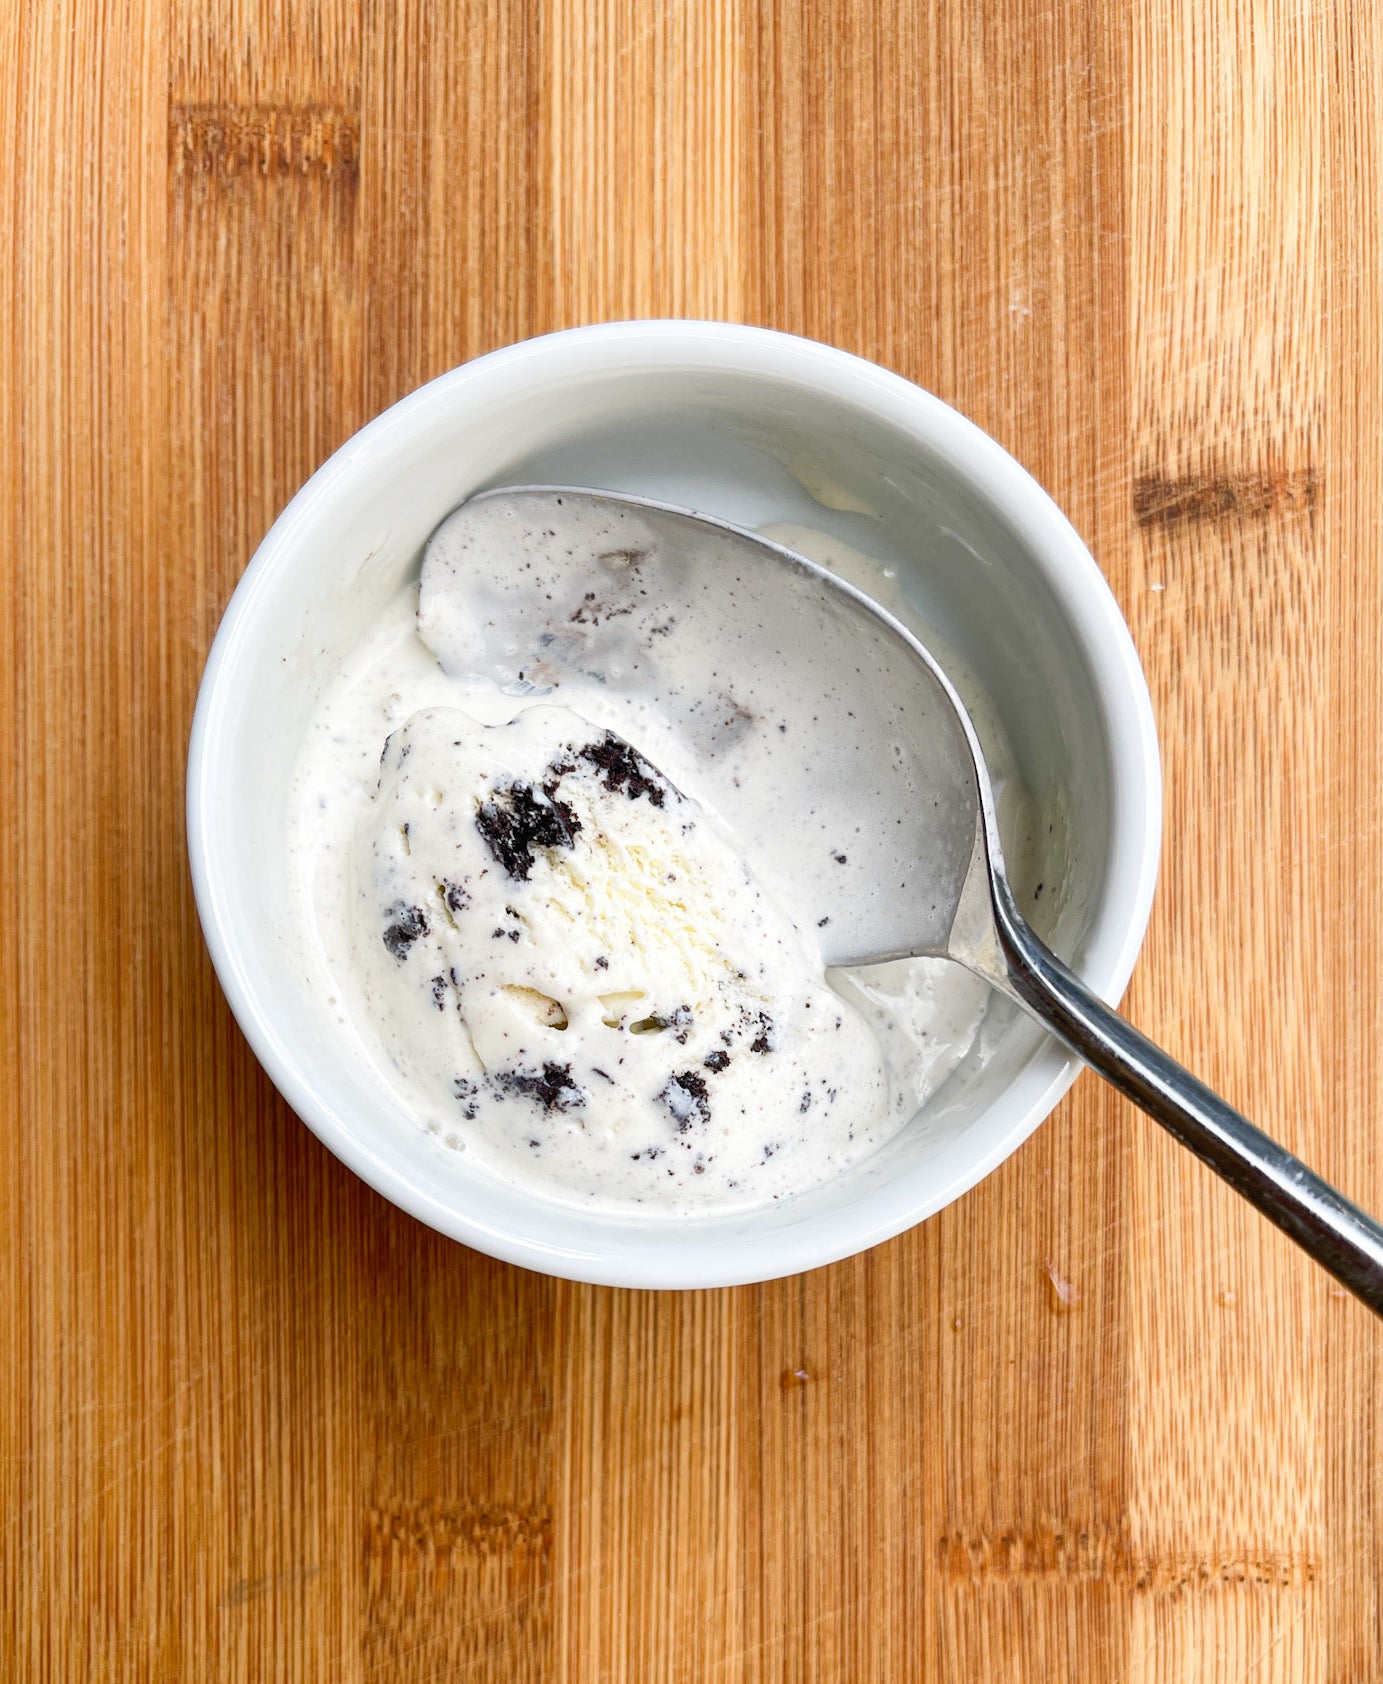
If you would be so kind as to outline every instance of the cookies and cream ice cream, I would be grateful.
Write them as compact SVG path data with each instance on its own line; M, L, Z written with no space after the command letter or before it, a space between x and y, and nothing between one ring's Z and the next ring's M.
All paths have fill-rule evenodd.
M865 1132L888 1111L888 1083L878 1042L862 1017L828 989L809 945L702 811L624 740L562 707L534 706L506 725L484 725L454 707L420 710L387 740L377 796L354 836L351 943L368 1013L400 1078L440 1110L452 1106L457 1124L490 1162L541 1175L575 1196L636 1197L652 1181L685 1199L714 1200L776 1181L774 1156L846 1157L854 1131Z
M585 511L557 510L548 526L501 543L474 521L445 522L428 550L421 584L402 592L325 693L298 763L291 842L311 964L397 1102L401 1127L421 1127L507 1181L581 1204L691 1212L761 1203L807 1190L872 1153L909 1120L970 1049L987 1008L986 986L947 961L915 960L827 976L818 946L833 873L868 840L869 811L799 803L831 727L807 673L799 686L760 683L752 664L723 649L683 647L674 683L668 649L689 634L650 587L636 524L606 530ZM925 635L885 567L838 546L818 555ZM813 882L783 872L774 843L784 824L800 825ZM985 748L1003 785L1004 745L991 729Z

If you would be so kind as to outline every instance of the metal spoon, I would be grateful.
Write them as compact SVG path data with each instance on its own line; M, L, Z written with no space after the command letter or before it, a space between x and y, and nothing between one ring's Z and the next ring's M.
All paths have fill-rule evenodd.
M609 683L632 691L654 682L661 698L681 698L691 720L704 697L707 649L766 684L791 710L829 709L833 729L802 754L802 788L818 803L824 789L844 815L870 815L837 872L821 873L820 838L783 821L761 842L788 860L813 923L828 917L823 946L828 963L858 965L905 956L943 956L962 964L1011 999L1182 1142L1379 1315L1383 1315L1383 1228L1107 1007L1038 937L1020 914L1004 868L991 784L974 728L953 686L927 650L893 617L829 571L786 548L725 522L646 500L574 488L524 487L478 493L445 526L454 562L469 549L522 539L582 603L590 584L609 592L612 569L637 564L641 610L661 616L647 637L632 607L591 631L592 616L578 612L584 660L603 664ZM735 777L754 776L753 744L740 743ZM763 771L781 779L783 754L766 740ZM736 794L728 781L711 799L733 812ZM533 614L516 593L508 610ZM570 545L572 519L578 520L583 541Z

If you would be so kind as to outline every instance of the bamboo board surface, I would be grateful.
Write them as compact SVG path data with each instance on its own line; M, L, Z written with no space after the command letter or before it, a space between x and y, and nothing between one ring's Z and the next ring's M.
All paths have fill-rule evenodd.
M595 319L674 313L761 322L830 340L917 378L999 437L1051 490L1092 545L1129 620L1151 684L1166 763L1167 837L1158 903L1128 1005L1138 1022L1366 1205L1383 1209L1383 714L1383 266L1383 36L1372 0L877 4L870 0L392 0L19 0L0 9L0 683L0 1031L0 1677L20 1679L563 1680L1377 1680L1383 1677L1383 1330L1156 1130L1086 1077L1031 1142L960 1204L863 1258L763 1288L657 1297L553 1283L461 1250L389 1207L327 1154L279 1101L238 1034L201 946L184 859L182 767L198 676L221 610L268 522L309 471L368 417L425 378L515 337Z

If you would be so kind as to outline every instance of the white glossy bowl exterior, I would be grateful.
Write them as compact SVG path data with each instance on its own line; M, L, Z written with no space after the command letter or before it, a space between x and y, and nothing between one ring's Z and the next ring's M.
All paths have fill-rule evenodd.
M715 1286L776 1278L850 1255L906 1229L954 1200L1012 1152L1051 1110L1076 1074L1065 1055L1010 1010L997 1015L987 1064L964 1064L925 1113L874 1158L825 1187L786 1203L723 1217L611 1217L510 1189L402 1118L282 938L293 917L283 849L289 776L303 724L324 681L385 600L416 569L424 540L449 509L482 485L544 478L642 492L756 525L777 517L812 523L894 556L929 613L989 689L1044 813L1066 832L1071 905L1051 939L1102 996L1117 1000L1127 983L1150 911L1160 839L1160 776L1151 707L1135 651L1114 599L1079 537L1044 492L997 444L936 398L878 367L822 345L753 328L678 321L605 324L522 343L473 361L411 394L358 433L307 482L266 536L230 602L207 663L191 737L188 773L188 842L199 912L215 968L244 1033L286 1100L327 1146L382 1194L435 1228L497 1257L568 1278L641 1287ZM867 503L876 518L839 511Z

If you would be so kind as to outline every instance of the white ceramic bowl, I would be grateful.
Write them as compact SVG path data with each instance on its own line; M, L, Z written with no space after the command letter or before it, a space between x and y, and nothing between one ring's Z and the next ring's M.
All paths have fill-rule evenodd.
M826 530L897 562L904 584L991 694L1040 811L1064 855L1044 863L1070 890L1051 941L1102 996L1117 1000L1127 983L1150 910L1160 839L1160 774L1150 702L1129 634L1102 576L1074 530L1035 482L997 444L936 398L873 365L814 342L736 325L651 321L587 327L515 345L454 370L408 396L348 441L302 488L264 540L230 602L206 666L191 738L188 775L188 846L201 921L219 977L244 1033L286 1100L329 1148L385 1196L439 1230L495 1256L572 1279L645 1287L719 1286L778 1277L850 1255L904 1230L954 1200L1012 1152L1051 1110L1076 1074L1071 1060L1007 1006L990 1014L985 1061L966 1060L918 1119L875 1156L830 1184L784 1204L724 1216L632 1218L585 1211L511 1189L401 1116L283 938L293 919L284 845L291 765L322 681L418 564L423 543L446 512L482 485L522 482L589 484L690 504L751 526L784 519Z

